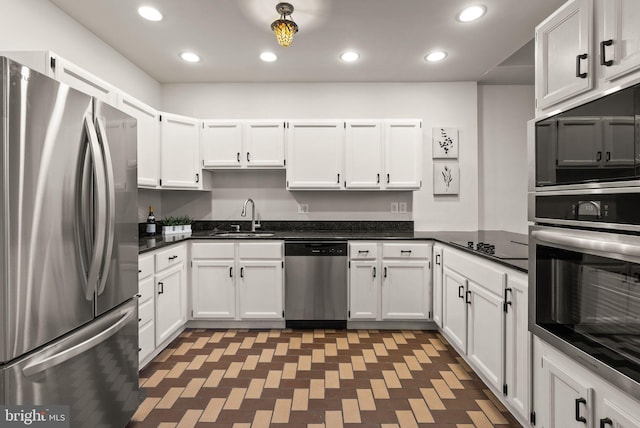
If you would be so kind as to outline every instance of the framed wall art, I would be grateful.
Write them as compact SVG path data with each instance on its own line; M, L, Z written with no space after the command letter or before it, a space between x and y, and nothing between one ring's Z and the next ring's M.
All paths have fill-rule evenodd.
M433 178L434 186L433 195L455 195L459 194L460 186L460 174L459 167L457 162L445 162L443 163L434 163L434 176Z
M458 148L459 144L458 139L458 128L433 127L432 130L432 141L433 147L432 156L434 159L445 158L450 158L454 159L458 158Z

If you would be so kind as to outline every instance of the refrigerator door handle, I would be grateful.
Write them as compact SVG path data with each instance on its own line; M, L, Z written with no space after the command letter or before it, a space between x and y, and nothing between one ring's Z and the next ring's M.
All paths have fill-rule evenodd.
M119 331L136 315L137 309L136 305L130 305L129 307L120 311L118 320L108 327L97 334L93 335L86 340L80 343L52 355L48 356L43 359L34 361L23 368L22 371L26 377L30 377L63 363L81 354L105 341L114 335Z
M100 118L96 118L95 122L98 135L98 139L102 147L102 152L105 170L107 207L106 214L107 220L105 227L105 234L106 238L104 248L101 275L99 282L97 294L101 295L104 289L110 268L115 229L115 185L113 165L105 126Z
M104 179L105 175L104 165L101 161L101 150L97 134L90 113L86 113L84 119L84 125L92 156L95 176L97 178L94 182L96 195L96 201L95 234L87 278L87 285L85 289L85 296L87 300L93 300L93 295L100 278L100 270L102 266L106 237L106 228L102 225L106 224L107 209L104 202L107 197L106 183Z

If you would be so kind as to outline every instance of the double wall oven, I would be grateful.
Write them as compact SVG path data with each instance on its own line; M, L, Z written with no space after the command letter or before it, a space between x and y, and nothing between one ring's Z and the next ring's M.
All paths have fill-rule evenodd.
M529 123L529 154L533 162L530 169L529 218L535 224L530 227L529 246L529 325L531 332L563 351L585 366L632 395L640 397L640 85L624 89L587 104Z

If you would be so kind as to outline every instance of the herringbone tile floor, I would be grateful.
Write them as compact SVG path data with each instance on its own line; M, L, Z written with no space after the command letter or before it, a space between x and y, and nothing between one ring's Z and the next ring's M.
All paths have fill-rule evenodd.
M445 340L436 331L328 330L275 330L267 331L245 330L187 330L141 372L141 385L148 394L127 428L166 427L218 427L223 428L296 427L318 428L361 427L391 428L420 427L466 428L481 427L520 427L515 420Z

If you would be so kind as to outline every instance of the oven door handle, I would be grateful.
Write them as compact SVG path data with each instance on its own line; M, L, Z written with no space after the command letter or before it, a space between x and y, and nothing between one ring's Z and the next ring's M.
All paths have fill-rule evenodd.
M640 246L623 243L595 239L592 237L581 237L573 235L565 231L561 232L546 230L535 230L531 232L531 237L540 242L565 246L565 247L589 250L599 253L605 253L636 257L640 257Z

